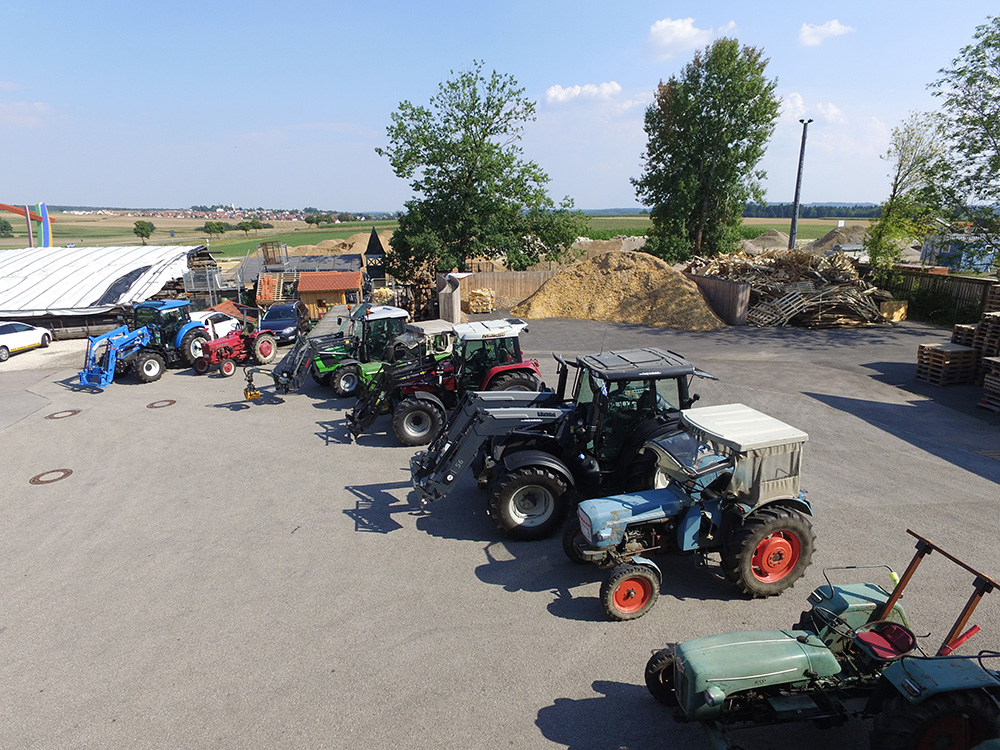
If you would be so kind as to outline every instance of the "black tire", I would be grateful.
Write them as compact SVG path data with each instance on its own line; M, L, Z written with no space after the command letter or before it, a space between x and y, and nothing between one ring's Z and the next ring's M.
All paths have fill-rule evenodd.
M958 691L935 695L919 704L912 704L900 695L895 695L884 703L882 712L874 717L870 743L871 750L907 750L926 747L941 748L945 750L965 750L987 740L1000 737L1000 709L983 691Z
M432 402L422 399L408 398L401 401L392 414L392 425L394 433L402 444L409 446L417 446L426 445L433 441L443 428L445 416L442 410Z
M489 382L486 387L486 391L502 391L506 390L525 391L531 391L538 392L541 388L541 383L538 377L532 373L525 371L513 371L499 375Z
M356 394L359 388L361 380L360 370L357 365L344 365L336 370L332 375L330 383L333 389L339 396L346 397L352 396Z
M222 377L227 378L235 374L236 368L235 362L231 359L224 359L220 364L220 373Z
M195 360L203 354L202 349L202 344L208 340L208 335L204 328L193 328L184 335L181 342L180 353L183 360L188 366L192 365Z
M576 564L587 564L588 561L581 555L577 546L577 541L583 538L578 518L571 518L565 526L562 541L562 548L567 558L572 562Z
M655 570L646 565L630 564L623 564L615 567L602 584L600 593L602 605L609 617L615 620L624 621L636 619L644 615L654 606L659 595L660 579Z
M205 357L198 357L191 366L197 374L202 375L208 372L210 365L210 361Z
M310 373L313 380L315 382L319 385L325 387L330 387L331 375L329 372L320 374L313 364L310 368Z
M676 659L676 646L672 644L654 653L648 661L645 670L645 683L650 694L659 702L667 706L674 707L678 706L678 699L674 687L674 666Z
M51 337L47 334L43 334L41 338L40 344L41 348L47 348L51 341Z
M8 360L10 356L9 349L5 346L0 346L0 362L4 362Z
M264 365L272 363L277 357L278 348L276 340L273 335L266 333L260 333L253 339L253 354L256 361L259 365Z
M722 556L722 565L726 578L744 593L759 598L777 595L794 585L810 564L815 544L815 536L808 518L795 510L771 506L755 511L745 518L743 524L733 529L726 541Z
M566 497L567 483L561 476L549 469L537 466L526 466L510 472L504 471L496 476L490 486L488 504L490 515L497 527L507 533L512 539L533 540L549 537L559 526L565 513L567 502Z
M136 376L141 382L146 383L154 382L160 379L165 369L165 365L163 357L157 353L153 352L140 352L135 359L133 366L133 370Z

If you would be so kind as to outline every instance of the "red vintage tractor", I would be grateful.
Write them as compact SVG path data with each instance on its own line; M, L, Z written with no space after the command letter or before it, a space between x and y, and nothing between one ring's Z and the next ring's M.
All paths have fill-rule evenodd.
M194 360L193 367L197 374L206 374L211 366L218 364L222 377L229 377L234 375L237 365L265 365L275 361L277 354L277 344L273 335L265 331L250 330L244 329L235 329L225 336L202 343L202 356Z

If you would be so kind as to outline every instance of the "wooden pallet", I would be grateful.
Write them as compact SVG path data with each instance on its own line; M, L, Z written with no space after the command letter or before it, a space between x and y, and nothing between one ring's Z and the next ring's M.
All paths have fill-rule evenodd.
M973 347L975 333L977 326L974 324L956 324L953 329L951 343L957 344L962 346Z
M951 343L919 344L915 375L916 379L940 386L955 385L972 383L976 380L980 353L974 348Z
M996 284L992 286L988 292L984 309L984 313L1000 312L1000 284Z

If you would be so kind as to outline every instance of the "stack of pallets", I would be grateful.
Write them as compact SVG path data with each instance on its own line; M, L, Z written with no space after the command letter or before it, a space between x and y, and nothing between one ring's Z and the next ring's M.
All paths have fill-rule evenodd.
M956 324L953 329L951 343L972 347L974 342L974 338L977 326L974 324Z
M976 328L972 346L978 350L982 357L994 357L1000 355L1000 312L984 313Z
M950 343L919 344L915 378L940 386L945 386L972 383L976 377L980 353L974 348Z
M983 397L978 406L994 411L1000 412L1000 357L987 357L982 360L981 366L983 373L983 384L984 390Z
M495 294L493 289L482 288L473 290L469 293L468 308L468 313L491 313L495 308Z

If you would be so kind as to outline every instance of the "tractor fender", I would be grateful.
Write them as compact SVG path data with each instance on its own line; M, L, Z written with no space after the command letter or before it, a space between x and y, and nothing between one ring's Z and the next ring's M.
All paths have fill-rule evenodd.
M518 451L504 455L502 461L506 470L510 472L529 465L543 466L556 472L563 476L570 488L576 485L572 472L562 461L551 454L540 450L529 449Z
M899 659L889 664L882 672L883 680L891 685L895 691L912 703L918 704L935 695L962 690L983 689L996 700L1000 694L1000 677L983 667L976 657L925 658Z
M448 410L441 399L434 393L426 391L417 390L407 395L407 398L411 398L422 401L427 401L432 403L436 406L447 416Z
M191 321L180 328L174 339L173 346L176 349L180 348L182 340L187 333L193 329L198 328L205 332L206 336L208 335L204 325L196 321Z
M631 564L640 565L650 568L655 572L658 579L662 582L663 577L662 572L656 563L649 559L641 556L634 556L629 561Z
M809 516L814 516L813 511L810 503L806 500L804 492L800 492L797 497L778 498L759 505L754 505L748 502L735 502L727 504L727 510L736 514L741 520L746 518L749 514L761 508L770 507L782 507L802 513Z

